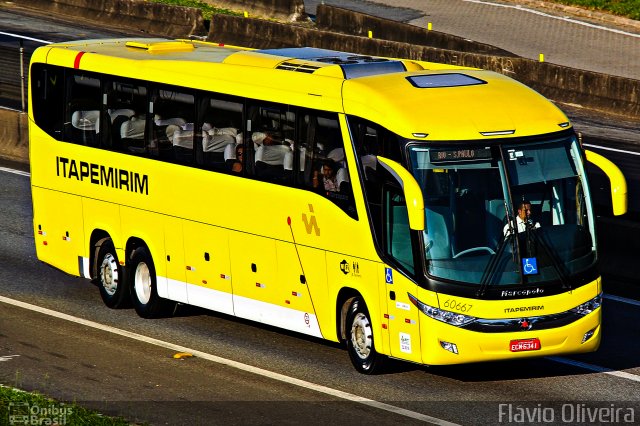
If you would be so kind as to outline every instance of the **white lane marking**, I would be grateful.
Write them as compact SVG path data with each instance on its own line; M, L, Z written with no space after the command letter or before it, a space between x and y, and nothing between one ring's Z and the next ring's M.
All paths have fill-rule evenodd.
M179 345L95 322L6 297L0 295L0 302L26 309L89 327L168 349L178 352L187 352L204 359L248 372L282 382L313 390L317 392L376 408L414 419L437 425L452 426L460 426L455 423L448 422L444 420L377 401L295 378L214 355Z
M594 24L564 16L558 16L527 8L520 5L513 5L501 4L480 0L462 0L468 2L504 8L510 8L554 19L572 23L596 29L603 30L623 35L640 38L640 34L631 33L625 31Z
M4 172L11 173L23 176L30 177L30 173L18 170L2 167L0 167L0 171Z
M16 357L18 357L21 355L6 355L4 356L0 356L0 362L4 362L9 361Z
M629 304L640 307L640 301L635 300L622 297L614 295L605 294L602 296L606 299L607 299L623 303Z
M583 146L593 148L599 149L616 152L633 155L640 156L640 152L636 152L625 150L614 148L600 146L596 145L588 144L583 144Z
M54 42L52 42L48 41L30 37L18 34L16 34L5 32L0 31L0 35L5 35L13 37L37 42L46 44L50 44Z
M637 382L640 382L640 376L622 371L613 370L595 365L569 359L558 357L545 357L548 359L560 363L573 366L600 373L602 373Z

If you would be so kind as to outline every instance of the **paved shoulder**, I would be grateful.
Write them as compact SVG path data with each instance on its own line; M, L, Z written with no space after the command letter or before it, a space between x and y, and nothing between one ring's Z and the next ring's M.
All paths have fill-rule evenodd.
M640 80L640 34L631 32L625 27L616 28L595 24L584 18L565 15L558 11L543 11L512 2L500 2L492 0L383 0L351 0L351 2L371 6L361 11L383 17L405 21L424 28L431 22L434 30L440 31L496 46L530 59L538 59L541 52L546 61L575 68L632 78ZM412 9L421 16L410 19L395 18L397 14L387 11L384 15L376 8L380 5L392 6L398 10ZM338 1L324 0L329 4L342 5Z

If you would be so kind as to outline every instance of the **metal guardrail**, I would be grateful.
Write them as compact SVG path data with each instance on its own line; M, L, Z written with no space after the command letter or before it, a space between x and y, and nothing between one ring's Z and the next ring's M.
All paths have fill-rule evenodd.
M0 41L0 107L3 107L26 112L28 106L27 97L28 72L31 55L35 49L46 42L28 38L23 39L13 35L7 38L3 37ZM7 36L7 33L2 33L3 36Z

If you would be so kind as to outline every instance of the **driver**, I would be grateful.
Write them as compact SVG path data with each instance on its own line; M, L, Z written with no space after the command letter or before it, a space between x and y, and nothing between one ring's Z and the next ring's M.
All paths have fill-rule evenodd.
M517 233L524 232L528 229L530 230L540 228L539 222L534 222L531 216L531 204L529 201L523 200L517 208L518 216L517 214L516 219ZM511 234L513 227L513 222L509 221L504 227L503 232L506 237Z

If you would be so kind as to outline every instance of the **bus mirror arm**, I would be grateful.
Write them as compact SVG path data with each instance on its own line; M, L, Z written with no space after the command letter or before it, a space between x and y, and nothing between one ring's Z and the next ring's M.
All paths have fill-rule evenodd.
M391 174L399 183L403 190L407 206L409 225L410 229L421 231L425 229L425 219L424 200L421 188L411 173L399 163L378 155L377 159L379 164Z
M585 150L586 160L593 164L602 170L606 174L610 181L613 211L613 214L617 216L625 214L627 211L627 185L625 177L617 166L612 162L601 155L589 150Z

